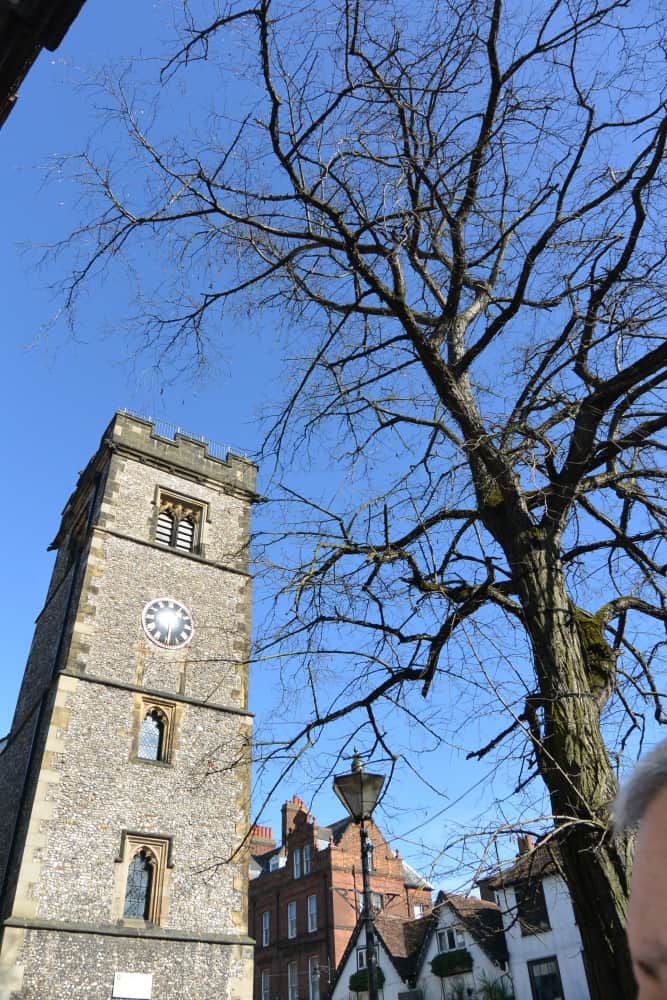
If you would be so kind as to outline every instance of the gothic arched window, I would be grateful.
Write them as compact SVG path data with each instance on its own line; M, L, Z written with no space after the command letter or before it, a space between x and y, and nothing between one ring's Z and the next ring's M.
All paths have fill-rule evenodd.
M151 908L151 898L154 870L154 861L146 850L140 850L132 859L128 867L123 914L124 917L140 919L149 919Z
M183 498L160 491L158 500L159 508L154 530L155 541L162 545L188 552L200 552L201 528L205 505Z
M155 538L157 542L168 546L171 545L175 519L172 513L168 509L164 509L159 512L155 533Z
M122 831L119 853L115 860L117 864L115 871L112 910L113 920L146 921L157 926L163 925L168 915L172 860L172 838L155 833Z
M138 757L147 760L159 761L164 759L164 750L166 722L162 713L154 709L147 713L142 722L139 736Z
M168 765L172 763L177 741L179 715L177 706L171 701L153 698L148 696L136 695L132 717L132 741L130 751L130 761L142 763Z
M178 521L174 545L176 548L187 551L192 551L194 542L195 530L195 522L190 516L186 516Z

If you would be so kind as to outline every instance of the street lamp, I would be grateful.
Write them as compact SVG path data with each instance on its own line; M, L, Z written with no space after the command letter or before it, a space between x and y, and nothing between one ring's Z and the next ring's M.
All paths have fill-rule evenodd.
M371 904L370 881L370 874L373 845L363 822L370 819L380 794L384 781L384 776L365 772L358 752L355 747L350 773L334 776L333 785L334 791L355 823L360 825L363 898L363 913L366 943L366 959L368 982L368 1000L378 1000L377 967L377 954L375 944L375 934Z

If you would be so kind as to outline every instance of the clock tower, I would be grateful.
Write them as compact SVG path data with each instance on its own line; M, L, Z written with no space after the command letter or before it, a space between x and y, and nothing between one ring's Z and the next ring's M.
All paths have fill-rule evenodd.
M11 730L0 746L0 1000L250 1000L252 993L252 942L247 933L247 857L243 845L249 822L251 721L247 701L251 585L248 570L249 512L255 497L255 467L247 460L180 433L173 435L136 416L117 412L67 504L53 546L58 552L45 606L39 616Z

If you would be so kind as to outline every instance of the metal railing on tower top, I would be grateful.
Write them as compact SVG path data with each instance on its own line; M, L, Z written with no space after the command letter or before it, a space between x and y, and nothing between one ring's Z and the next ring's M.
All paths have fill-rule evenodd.
M181 426L162 419L156 419L150 415L126 408L122 408L120 412L137 418L152 423L154 427L154 432L159 436L174 440L177 433L206 445L210 455L224 461L229 453L245 458L249 458L248 452L228 444L214 441L200 434L193 433Z

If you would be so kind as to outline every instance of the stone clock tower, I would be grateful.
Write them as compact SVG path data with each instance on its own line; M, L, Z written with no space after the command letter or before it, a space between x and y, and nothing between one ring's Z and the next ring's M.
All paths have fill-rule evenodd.
M247 857L241 847L248 825L251 721L246 701L250 630L249 509L255 497L255 466L238 456L216 457L208 445L183 435L164 437L145 419L117 413L66 506L54 547L59 550L45 605L40 614L10 734L0 751L1 1000L250 1000L252 993L252 943L247 934Z

